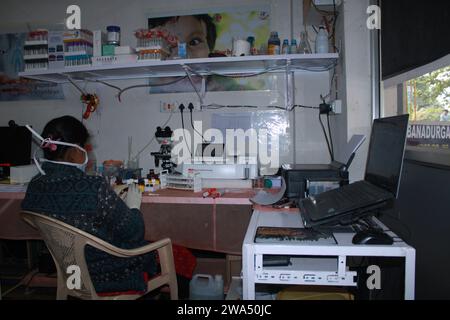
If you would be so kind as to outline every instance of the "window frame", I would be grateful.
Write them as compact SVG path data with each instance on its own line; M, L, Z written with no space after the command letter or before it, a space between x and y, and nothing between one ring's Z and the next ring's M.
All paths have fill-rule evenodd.
M428 73L450 66L450 54L442 58L431 63L415 69L385 80L382 86L383 90L396 86L397 88L397 114L406 113L403 96L403 83L421 76ZM450 168L450 150L431 148L433 147L416 147L407 145L405 152L405 159L437 167L441 167ZM383 98L382 107L384 109L385 102Z

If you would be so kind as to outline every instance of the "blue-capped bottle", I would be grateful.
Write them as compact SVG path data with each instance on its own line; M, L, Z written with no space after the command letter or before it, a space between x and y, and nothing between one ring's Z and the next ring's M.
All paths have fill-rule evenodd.
M284 55L289 54L290 48L289 44L289 40L288 39L284 39L282 46L281 54L282 53Z
M292 38L289 52L291 54L296 54L297 52L297 42L294 38L293 40Z

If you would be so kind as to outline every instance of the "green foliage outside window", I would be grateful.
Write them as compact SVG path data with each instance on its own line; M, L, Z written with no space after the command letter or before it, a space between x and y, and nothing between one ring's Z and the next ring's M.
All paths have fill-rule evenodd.
M450 110L450 66L437 70L410 81L406 82L406 91L407 111L411 116L411 121L439 121L441 115L445 109Z

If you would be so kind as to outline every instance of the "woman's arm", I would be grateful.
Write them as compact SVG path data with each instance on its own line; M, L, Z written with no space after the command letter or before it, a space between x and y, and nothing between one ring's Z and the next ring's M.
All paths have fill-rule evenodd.
M107 225L108 232L114 245L123 248L135 248L148 243L148 242L144 240L145 228L144 221L141 212L137 209L132 209L128 208L124 201L117 195L105 180L100 186L99 199L99 208L102 212L105 218L104 221Z

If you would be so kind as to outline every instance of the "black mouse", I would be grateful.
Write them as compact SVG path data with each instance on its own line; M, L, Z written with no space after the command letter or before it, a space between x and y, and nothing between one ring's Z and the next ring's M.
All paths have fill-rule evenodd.
M388 234L381 231L371 230L365 230L359 232L355 234L352 240L353 245L354 244L369 245L392 245L394 241L393 242L393 238L388 235Z

